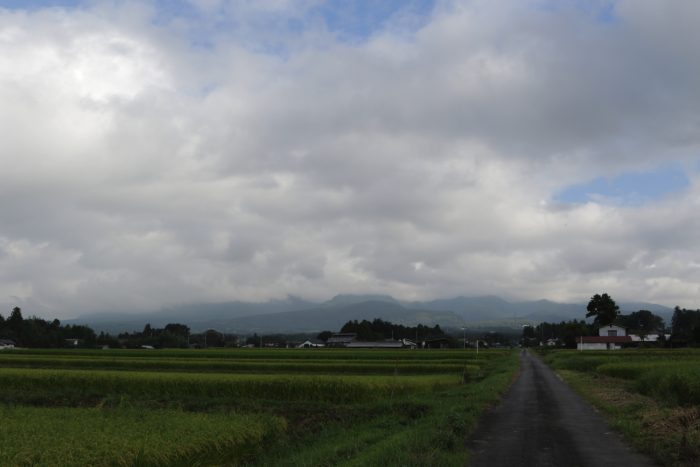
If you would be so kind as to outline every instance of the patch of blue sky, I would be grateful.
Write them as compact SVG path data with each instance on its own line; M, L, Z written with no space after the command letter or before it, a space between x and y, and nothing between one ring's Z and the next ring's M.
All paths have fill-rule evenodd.
M82 6L86 3L81 0L0 0L0 8L12 10L36 10L48 8L73 8Z
M688 187L690 182L684 168L679 164L667 164L650 171L642 172L628 172L612 177L598 177L586 183L568 187L556 194L553 199L558 202L575 204L593 201L597 202L637 206L660 199L670 194L682 191Z
M263 40L265 30L273 39L286 35L301 35L320 20L325 26L339 41L353 43L363 42L385 28L389 22L401 15L403 26L417 30L428 22L437 0L328 0L313 5L306 10L290 12L285 10L273 10L258 9L254 17L238 18L234 10L224 4L225 14L219 15L216 22L204 21L203 13L184 0L167 1L158 0L157 9L159 18L154 19L156 23L167 23L174 18L181 18L189 21L197 32L193 38L193 42L207 43L207 38L199 36L210 34L239 34L242 30L257 29L256 38ZM277 54L284 54L284 47L275 47L268 44L263 47ZM197 23L201 23L201 27L197 27Z
M535 9L550 12L555 14L568 9L573 9L599 23L606 24L614 24L618 22L619 18L616 7L617 0L536 0L533 5Z
M602 23L613 24L619 22L620 19L617 13L616 6L614 2L609 2L600 7L597 12L597 20Z
M387 0L379 2L372 0L331 0L322 3L311 10L311 14L320 16L329 30L336 34L339 40L349 42L362 42L386 27L387 23L398 15L410 16L412 21L410 22L414 29L419 28L428 22L435 5L436 0Z

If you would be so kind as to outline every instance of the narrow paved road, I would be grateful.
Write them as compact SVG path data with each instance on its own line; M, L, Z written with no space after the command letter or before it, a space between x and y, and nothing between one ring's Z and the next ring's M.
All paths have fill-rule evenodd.
M624 466L645 467L655 465L647 458L634 452L623 443L617 434L613 433L600 414L575 393L547 366L528 352L522 352L521 357L521 368L520 375L499 406L487 413L468 442L468 446L472 452L471 467L499 467L503 466L532 467L585 467Z

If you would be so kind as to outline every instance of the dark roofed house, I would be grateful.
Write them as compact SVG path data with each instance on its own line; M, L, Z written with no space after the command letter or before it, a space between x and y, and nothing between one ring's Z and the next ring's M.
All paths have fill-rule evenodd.
M326 345L329 347L347 347L350 342L356 341L357 335L356 333L335 333L327 340Z
M429 348L433 349L434 348L441 349L449 347L449 338L434 338L432 339L426 339L423 343L423 348Z

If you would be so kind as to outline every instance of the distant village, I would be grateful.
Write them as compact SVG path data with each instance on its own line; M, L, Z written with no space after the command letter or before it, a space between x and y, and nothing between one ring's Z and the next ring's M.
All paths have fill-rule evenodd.
M195 348L230 347L253 348L396 348L421 349L511 347L515 346L565 348L584 350L614 350L642 346L675 347L700 346L700 311L675 308L671 324L668 328L662 318L647 310L641 310L625 315L620 313L613 299L606 294L593 296L586 311L585 319L554 323L545 322L522 326L522 330L505 329L491 330L462 328L445 330L438 325L432 326L421 325L409 326L393 323L377 318L373 320L349 321L337 331L328 330L317 333L250 335L223 333L213 329L194 334L186 324L170 323L159 329L147 323L141 331L124 332L114 335L102 332L98 334L87 325L63 325L57 320L49 321L35 317L23 318L21 308L15 307L7 318L0 314L0 350L18 347L37 348Z

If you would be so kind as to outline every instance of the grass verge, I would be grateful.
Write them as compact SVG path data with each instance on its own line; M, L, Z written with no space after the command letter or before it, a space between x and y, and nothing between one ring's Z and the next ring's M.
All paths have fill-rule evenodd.
M640 451L650 455L659 465L678 467L697 467L700 456L700 407L681 407L665 404L636 392L632 382L603 375L561 369L557 371L563 379L583 397L602 412L612 427L623 434L627 441Z

